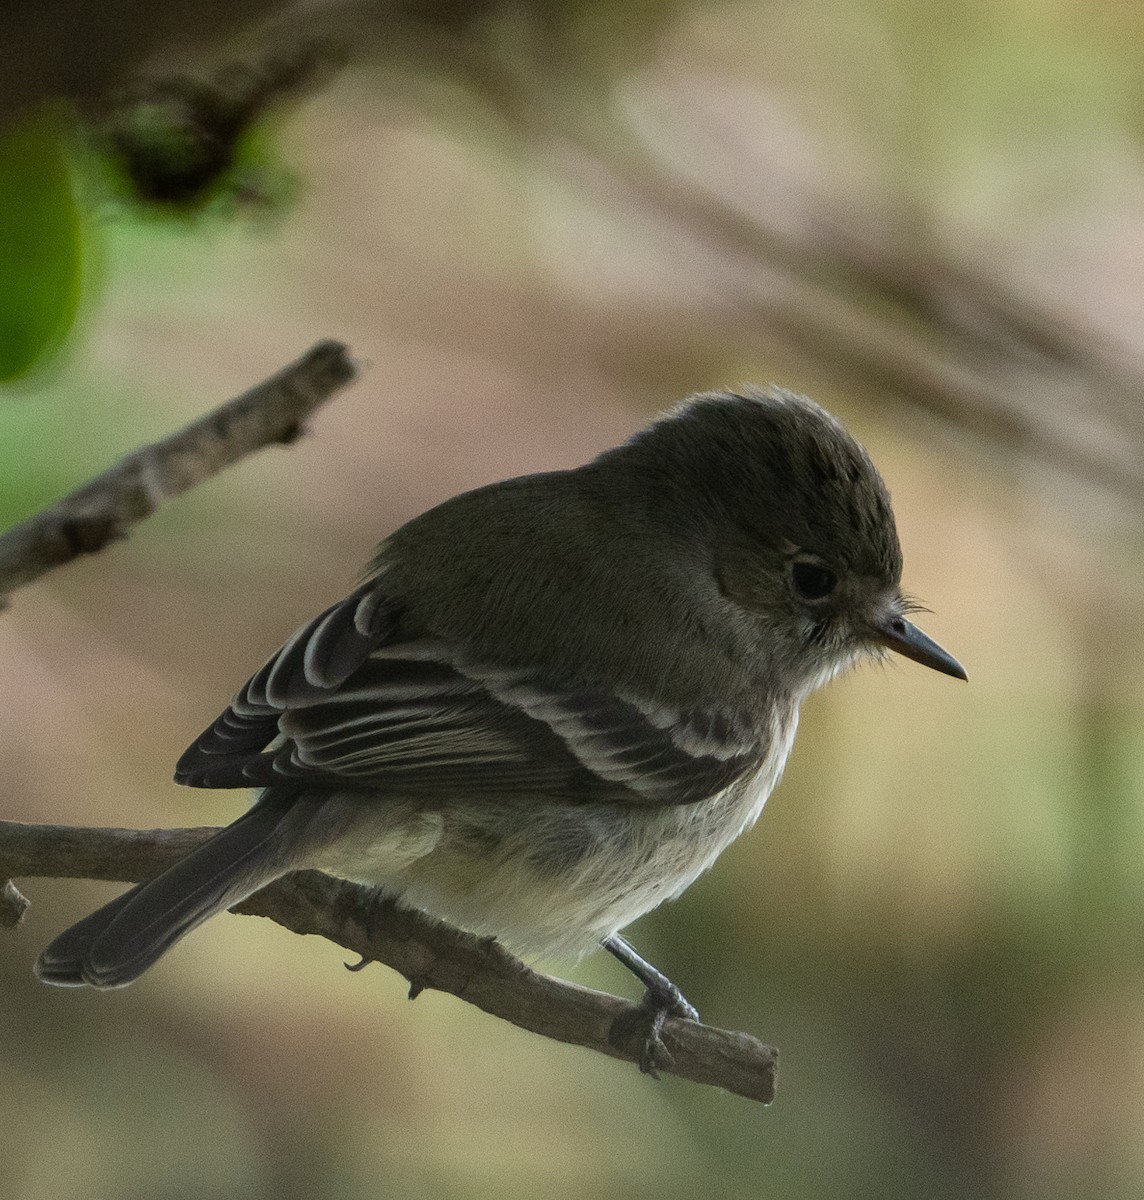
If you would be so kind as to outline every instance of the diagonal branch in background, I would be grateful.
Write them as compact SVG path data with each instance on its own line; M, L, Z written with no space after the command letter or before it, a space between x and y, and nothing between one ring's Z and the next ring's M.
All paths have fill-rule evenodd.
M1071 328L1066 321L1038 313L1035 304L1005 290L1000 281L959 269L923 248L913 258L863 237L853 228L825 222L801 243L767 226L764 218L739 211L728 200L681 176L620 129L613 128L614 142L597 134L579 142L589 157L589 171L604 170L609 197L626 187L633 198L712 251L724 299L736 309L744 329L773 335L815 366L827 368L850 391L862 389L937 418L1007 456L1025 456L1139 505L1144 504L1144 427L1139 416L1144 377L1102 345L1096 332Z
M1008 460L1022 456L1130 502L1135 510L1144 505L1144 364L1103 339L1096 327L1079 326L1022 293L987 264L960 266L925 237L924 217L901 234L908 248L851 209L819 199L818 214L745 207L710 183L710 174L682 167L633 126L615 92L600 84L599 65L569 40L567 28L554 21L525 54L507 40L494 46L465 31L450 37L435 28L420 46L426 61L438 62L495 107L534 154L571 179L580 193L593 190L615 211L623 204L661 220L683 245L704 252L704 267L720 296L722 329L730 316L748 338L783 346L816 369L827 369L844 387L934 418Z
M412 910L401 909L372 890L308 870L286 877L249 898L235 911L267 917L299 934L318 934L369 961L383 962L410 980L411 996L427 988L444 991L531 1032L634 1063L640 1060L642 1034L632 1025L631 1035L615 1036L616 1020L637 1014L637 1003L546 976L528 968L493 941L463 933ZM0 878L29 876L83 878L138 882L152 877L218 832L214 829L135 830L47 826L0 821ZM661 1069L695 1082L713 1085L765 1104L773 1100L778 1052L744 1033L723 1030L678 1018L667 1018L661 1036L674 1062Z
M291 443L300 434L305 421L320 404L355 378L355 368L344 345L326 340L262 383L168 437L137 450L77 490L0 535L0 597L85 553L95 553L126 534L130 526L152 514L164 500L181 494L263 446Z

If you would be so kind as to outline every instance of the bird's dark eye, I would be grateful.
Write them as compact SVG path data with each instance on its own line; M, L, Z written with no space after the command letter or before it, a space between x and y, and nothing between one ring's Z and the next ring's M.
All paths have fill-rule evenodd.
M795 587L801 597L807 600L820 600L831 594L837 585L838 577L832 570L818 563L806 561L798 561L792 564L792 576Z

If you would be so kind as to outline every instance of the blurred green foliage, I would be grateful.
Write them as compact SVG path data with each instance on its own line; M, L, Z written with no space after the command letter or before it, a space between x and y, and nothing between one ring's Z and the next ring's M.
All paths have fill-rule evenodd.
M52 357L72 327L79 309L84 274L86 225L79 201L71 162L72 128L64 112L54 109L25 119L0 136L0 383L20 379Z

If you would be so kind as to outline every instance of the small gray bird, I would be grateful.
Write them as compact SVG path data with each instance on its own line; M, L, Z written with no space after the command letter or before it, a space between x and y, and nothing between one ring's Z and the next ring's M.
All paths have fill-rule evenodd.
M857 659L891 650L963 680L961 665L911 623L899 584L903 564L887 489L866 453L832 416L808 399L777 389L766 392L700 394L584 467L509 480L455 497L406 524L380 546L363 585L298 631L251 679L177 763L176 780L194 787L263 789L251 810L160 876L137 886L63 933L42 953L35 972L45 983L109 988L128 984L198 924L290 871L311 867L376 887L459 928L496 938L525 957L575 956L603 945L646 985L644 1069L655 1067L664 1015L697 1015L674 986L619 935L628 923L681 892L757 819L787 760L803 698Z

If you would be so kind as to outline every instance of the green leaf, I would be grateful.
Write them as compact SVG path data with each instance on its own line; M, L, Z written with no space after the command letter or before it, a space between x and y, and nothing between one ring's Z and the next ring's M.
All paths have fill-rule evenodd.
M55 110L26 118L0 136L0 382L21 378L57 350L75 321L82 289L84 228L70 161L70 125L63 114Z

